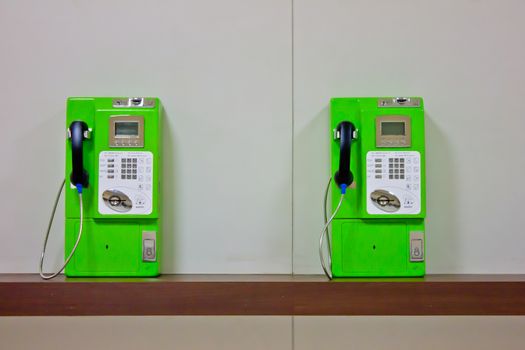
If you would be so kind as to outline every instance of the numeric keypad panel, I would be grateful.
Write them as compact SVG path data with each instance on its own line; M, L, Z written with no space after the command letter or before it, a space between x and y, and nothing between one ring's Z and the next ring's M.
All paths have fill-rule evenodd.
M367 153L367 177L366 181L367 189L367 212L370 214L419 214L421 207L421 174L420 153L416 151L372 151ZM387 191L399 198L400 204L399 210L395 212L386 212L374 205L371 196L373 192L380 190Z
M127 195L130 199L132 203L132 209L124 214L150 214L152 210L153 176L153 155L151 152L105 151L99 154L99 182L98 186L99 198L99 203L98 207L101 214L118 214L109 207L103 204L102 197L104 191L112 190L117 190Z
M127 179L128 180L133 180L137 179L137 175L138 167L137 163L138 159L136 157L132 158L121 158L121 179L123 180Z

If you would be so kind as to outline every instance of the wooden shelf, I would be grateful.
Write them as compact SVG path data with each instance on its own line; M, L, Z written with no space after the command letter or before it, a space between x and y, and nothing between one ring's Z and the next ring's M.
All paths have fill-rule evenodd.
M0 274L0 316L83 315L525 315L525 275L432 275L422 278L370 279L343 279L328 281L323 276L309 275L167 275L152 279L122 278L69 278L59 277L51 281L42 281L38 275L28 274Z

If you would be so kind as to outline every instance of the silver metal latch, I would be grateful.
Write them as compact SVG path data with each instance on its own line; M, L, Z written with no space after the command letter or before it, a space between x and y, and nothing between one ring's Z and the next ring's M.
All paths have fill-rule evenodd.
M156 232L154 231L143 231L142 234L142 260L144 261L148 261L153 262L157 260L156 257Z
M424 233L420 231L411 231L410 234L410 261L415 262L424 261Z

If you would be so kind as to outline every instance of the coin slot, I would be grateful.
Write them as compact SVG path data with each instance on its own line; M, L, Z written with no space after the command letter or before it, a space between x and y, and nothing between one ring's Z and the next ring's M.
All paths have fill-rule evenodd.
M121 199L117 196L113 196L111 197L110 197L109 201L110 205L114 206L118 206L121 202Z
M108 189L102 193L102 198L106 206L115 211L120 212L125 212L130 211L133 205L131 199L127 195L120 191L112 189Z
M400 210L400 202L398 197L389 191L379 189L374 191L370 194L370 198L373 204L379 209L383 211L391 213Z

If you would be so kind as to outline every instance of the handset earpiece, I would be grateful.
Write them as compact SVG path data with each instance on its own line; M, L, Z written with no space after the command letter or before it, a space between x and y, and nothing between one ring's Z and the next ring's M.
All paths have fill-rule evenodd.
M70 180L73 185L78 187L78 185L87 188L89 184L89 176L88 172L84 169L83 162L83 141L88 138L89 129L86 123L82 121L75 121L71 123L69 130L69 138L71 139L72 155L72 172L70 176Z
M336 183L341 189L343 192L352 184L353 180L353 175L350 169L351 151L351 145L353 138L354 140L355 127L352 122L344 121L339 123L336 129L336 133L340 141L340 148L339 167L337 171L334 176L334 179Z

